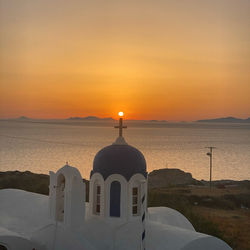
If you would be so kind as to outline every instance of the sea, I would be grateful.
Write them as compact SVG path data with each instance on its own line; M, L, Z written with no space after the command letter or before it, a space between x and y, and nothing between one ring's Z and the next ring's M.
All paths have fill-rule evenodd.
M137 148L143 153L147 163L147 171L150 172L154 170L165 168L176 168L191 173L193 177L199 180L209 180L209 176L210 160L207 154L210 146L216 147L213 151L212 180L228 179L237 180L250 180L250 124L229 123L209 123L187 122L173 123L169 122L145 121L125 121L128 128L123 131L125 139L127 143ZM82 121L60 120L16 120L0 120L0 171L30 171L36 173L40 173L49 174L49 171L56 171L67 163L78 168L81 173L83 178L88 179L93 165L94 158L98 151L104 147L113 143L118 135L118 130L113 127L118 121Z

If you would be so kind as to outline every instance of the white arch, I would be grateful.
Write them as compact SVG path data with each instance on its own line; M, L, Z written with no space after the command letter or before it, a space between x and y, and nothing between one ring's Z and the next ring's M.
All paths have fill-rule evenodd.
M49 199L50 203L50 214L52 219L64 223L65 225L73 227L82 225L84 221L85 213L85 185L83 182L80 172L76 168L66 165L57 171L56 173L50 172L50 195ZM65 181L65 187L63 188L63 205L64 215L63 219L58 217L58 202L62 201L58 199L59 189L62 188L61 182L61 178L63 178L59 176L63 176Z
M101 186L101 191L100 208L100 215L98 215L104 217L105 205L105 188L103 176L99 173L94 173L91 177L89 187L89 214L92 215L94 214L95 203L96 199L96 195L95 190L96 190L96 186L99 185Z
M121 198L120 203L121 201L120 208L120 218L123 219L127 218L127 213L128 209L127 204L127 192L128 184L125 178L121 175L117 174L112 174L114 175L110 175L105 181L105 214L104 212L105 217L109 217L110 207L110 191L111 183L115 181L117 181L120 183L121 187Z
M58 176L61 172L65 177L66 179L71 178L73 177L71 176L76 176L77 178L82 180L81 174L80 173L78 169L77 168L66 165L65 165L56 172L56 176Z
M138 216L141 215L141 194L141 185L143 181L147 181L147 180L142 174L138 173L134 175L130 178L128 185L128 216L131 220L132 219L137 216L133 216L132 210L133 208L133 198L132 191L133 193L133 188L136 187L138 188ZM145 187L146 201L147 199L147 185L142 185Z

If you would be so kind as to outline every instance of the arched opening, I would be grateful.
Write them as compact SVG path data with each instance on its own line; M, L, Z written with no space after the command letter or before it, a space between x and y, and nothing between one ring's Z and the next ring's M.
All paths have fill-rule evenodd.
M114 181L111 183L110 192L110 216L113 217L120 217L120 212L121 194L121 186L120 182L116 181Z
M133 216L137 216L140 215L140 208L139 193L139 187L133 187L132 190L132 214Z
M56 194L56 220L59 221L63 221L64 219L64 208L65 188L65 178L63 174L60 174L57 179Z
M129 213L131 217L134 217L142 215L142 211L143 207L142 202L142 195L146 194L146 181L144 177L140 174L137 174L133 176L129 182Z
M0 243L0 250L8 250L8 248Z
M101 209L101 185L99 183L95 183L94 188L94 192L93 196L94 194L93 201L93 213L97 215L100 215Z

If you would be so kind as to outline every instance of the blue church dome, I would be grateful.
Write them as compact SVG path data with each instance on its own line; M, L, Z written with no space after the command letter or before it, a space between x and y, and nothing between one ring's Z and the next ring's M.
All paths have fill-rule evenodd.
M99 173L103 176L104 180L108 177L113 174L119 174L125 177L127 181L134 175L138 173L142 174L146 177L147 176L146 167L146 163L145 159L143 155L140 151L133 147L129 145L125 144L113 144L100 150L96 155L94 159L93 168L91 172L91 177L95 173Z

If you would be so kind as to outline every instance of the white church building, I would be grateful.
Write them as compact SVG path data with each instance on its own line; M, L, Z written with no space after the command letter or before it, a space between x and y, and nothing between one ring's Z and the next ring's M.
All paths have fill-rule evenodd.
M0 190L0 250L178 250L227 250L231 249L226 243L219 239L211 236L196 232L191 223L179 212L170 208L164 207L147 208L147 174L145 158L139 150L127 144L122 134L123 121L120 117L119 136L113 144L103 148L95 156L92 170L90 174L89 193L89 202L85 202L86 192L85 185L77 168L72 167L67 164L56 172L50 172L49 196L42 195L15 189L6 189Z

